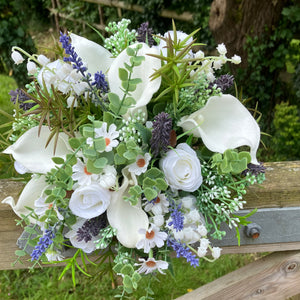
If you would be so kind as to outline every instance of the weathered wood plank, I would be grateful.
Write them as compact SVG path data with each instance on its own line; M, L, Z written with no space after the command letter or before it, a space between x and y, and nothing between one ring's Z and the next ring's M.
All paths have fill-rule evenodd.
M250 299L275 300L286 299L300 293L300 251L290 251L288 252L277 252L262 258L252 263L226 275L187 294L176 299L179 300L202 300L200 299L211 300L219 299L226 300L245 300Z

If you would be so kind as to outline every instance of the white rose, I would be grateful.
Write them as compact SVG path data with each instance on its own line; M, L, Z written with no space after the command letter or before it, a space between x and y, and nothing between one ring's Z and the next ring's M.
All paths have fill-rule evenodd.
M80 217L87 219L93 218L100 215L105 212L110 203L111 194L108 190L104 189L96 183L92 183L91 185L85 186L81 186L74 191L70 199L69 206L73 214Z
M167 152L165 157L160 160L160 167L165 174L165 178L172 190L182 190L192 192L198 189L202 183L201 167L200 162L197 156L195 151L185 143L181 143L173 151L173 149Z

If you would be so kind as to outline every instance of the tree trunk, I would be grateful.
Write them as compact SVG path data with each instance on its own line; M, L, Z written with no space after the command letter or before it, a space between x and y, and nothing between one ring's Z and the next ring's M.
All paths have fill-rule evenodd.
M247 67L247 52L244 46L246 42L247 36L259 36L265 32L266 28L271 29L269 32L276 26L281 16L282 9L288 0L213 0L211 7L209 25L216 42L225 44L228 51L227 57L231 57L236 54L242 57L242 63L240 67Z

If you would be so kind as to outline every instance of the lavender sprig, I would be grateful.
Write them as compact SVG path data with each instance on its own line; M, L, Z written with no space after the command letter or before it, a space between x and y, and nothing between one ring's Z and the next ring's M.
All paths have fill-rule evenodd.
M35 247L31 254L31 261L36 260L37 260L41 257L43 253L45 253L48 248L53 242L55 235L51 230L46 230L44 235L40 238L38 243Z
M173 219L167 224L170 226L174 225L173 226L174 228L177 232L182 230L184 225L184 215L181 211L181 204L179 204L176 208L175 203L174 203L170 209L170 211L172 211L171 215L171 219Z
M155 157L162 151L166 152L168 149L169 144L170 146L170 138L172 127L172 120L168 113L162 112L156 116L154 121L153 124L152 136L150 142L150 144L153 156Z
M191 252L186 246L185 244L182 244L178 241L174 239L170 238L168 238L167 241L167 245L173 248L177 255L177 258L182 257L186 258L187 262L188 262L192 265L191 266L195 267L199 266L199 259L195 257L197 256Z

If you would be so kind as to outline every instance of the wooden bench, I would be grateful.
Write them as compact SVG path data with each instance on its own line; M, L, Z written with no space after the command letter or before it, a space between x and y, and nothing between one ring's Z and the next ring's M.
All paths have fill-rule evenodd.
M251 217L252 221L262 228L257 239L247 236L244 229L241 230L241 246L237 246L237 241L234 237L234 233L224 226L228 232L227 237L217 244L224 249L221 253L245 253L268 252L272 253L248 265L226 275L179 298L183 300L194 299L258 299L286 299L300 293L300 161L284 162L266 163L266 180L262 186L252 186L245 197L247 204L244 210L258 208L257 213ZM26 268L29 264L11 266L16 258L13 252L17 249L16 242L22 231L21 227L16 227L15 222L16 216L8 205L0 204L0 270ZM0 188L1 200L10 195L17 199L18 195L23 187L22 183L9 180L0 180Z

